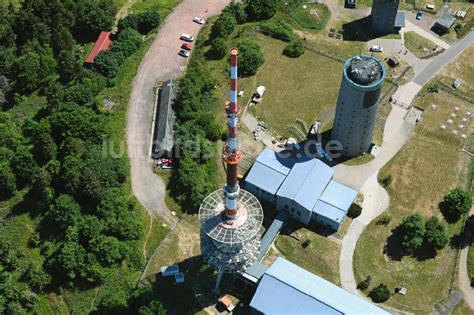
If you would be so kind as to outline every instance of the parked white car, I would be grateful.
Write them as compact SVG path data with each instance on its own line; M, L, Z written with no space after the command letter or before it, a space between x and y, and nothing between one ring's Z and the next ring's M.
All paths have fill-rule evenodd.
M193 36L189 34L183 33L180 37L180 39L188 42L192 42L194 39L194 37Z
M374 46L371 46L369 50L373 52L383 52L383 47L376 45L372 45Z
M205 20L199 17L194 17L193 22L197 23L198 24L203 25L205 22Z

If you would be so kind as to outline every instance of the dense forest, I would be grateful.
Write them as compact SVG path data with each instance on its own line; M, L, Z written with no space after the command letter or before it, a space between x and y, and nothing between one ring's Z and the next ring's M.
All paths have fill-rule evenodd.
M117 34L109 51L98 54L96 68L86 69L82 63L87 53L84 48L86 44L95 41L101 31L111 30L115 23L116 7L111 0L23 0L19 6L0 6L0 157L0 202L13 205L11 210L0 212L0 314L20 314L34 311L39 295L76 288L90 288L101 284L116 268L125 266L139 271L144 265L140 245L144 223L134 201L123 188L129 169L126 157L112 157L102 144L109 138L108 124L110 120L97 96L105 87L114 85L114 78L122 63L142 46L142 36L159 25L161 19L157 11L131 15L120 21ZM10 227L9 222L20 213L28 213L36 225L26 247L19 243L15 233L23 233ZM25 115L12 114L17 106L31 99L34 103ZM30 254L30 248L40 255Z

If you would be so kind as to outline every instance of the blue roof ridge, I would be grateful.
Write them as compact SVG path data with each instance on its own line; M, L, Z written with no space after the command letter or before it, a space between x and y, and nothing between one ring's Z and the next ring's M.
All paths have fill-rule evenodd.
M338 207L337 206L327 202L321 199L318 199L319 202L323 203L332 207L338 210L343 213L343 216L345 216L347 211L344 210ZM312 209L311 209L312 211L313 213L314 211L315 213L316 203Z

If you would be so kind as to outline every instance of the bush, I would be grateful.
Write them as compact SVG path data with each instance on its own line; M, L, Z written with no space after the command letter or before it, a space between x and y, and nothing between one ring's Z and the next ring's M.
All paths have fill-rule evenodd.
M357 285L357 289L364 291L365 290L369 287L372 280L372 276L370 275L368 275L366 279L362 281Z
M394 178L390 175L389 175L385 177L384 177L381 182L382 186L385 188L387 188L392 183L393 179Z
M230 5L224 10L224 12L227 11L233 14L238 24L242 24L246 22L247 20L247 15L242 5L233 1L232 1Z
M284 54L285 55L292 58L296 58L300 56L305 53L305 48L303 43L302 41L298 39L299 40L294 40L288 44L285 48L283 52Z
M358 217L359 216L360 216L362 209L362 207L358 205L353 203L350 207L347 214L348 217L353 219Z
M388 288L385 284L380 284L380 285L376 287L371 291L369 296L370 296L373 302L377 303L381 303L387 301L390 297L390 292Z
M467 214L472 206L472 196L471 192L465 191L458 188L450 191L444 198L444 200L441 206L441 210L448 221L457 222L462 215Z
M302 244L303 249L304 248L306 248L311 244L311 240L310 239L306 239Z
M217 38L216 38L212 41L210 51L213 57L217 58L215 59L220 59L224 57L228 52L228 45L225 39L220 37L219 37Z
M388 225L391 221L391 216L389 214L385 214L385 215L381 217L378 221L379 224L387 226L385 225Z
M429 86L427 90L429 94L430 93L438 93L438 86L437 84L433 84Z
M283 21L277 20L271 20L260 23L260 30L263 34L268 35L274 38L282 40L288 42L292 41L294 37L293 30L292 26L287 23Z
M265 61L263 53L261 47L257 42L249 40L245 42L241 41L237 45L240 51L239 66L239 76L245 77L255 75L258 69Z

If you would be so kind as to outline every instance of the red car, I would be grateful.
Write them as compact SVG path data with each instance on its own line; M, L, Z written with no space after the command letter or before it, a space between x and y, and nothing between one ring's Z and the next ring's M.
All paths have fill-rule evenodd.
M182 49L185 49L189 51L192 49L192 45L188 43L183 43L181 46Z

